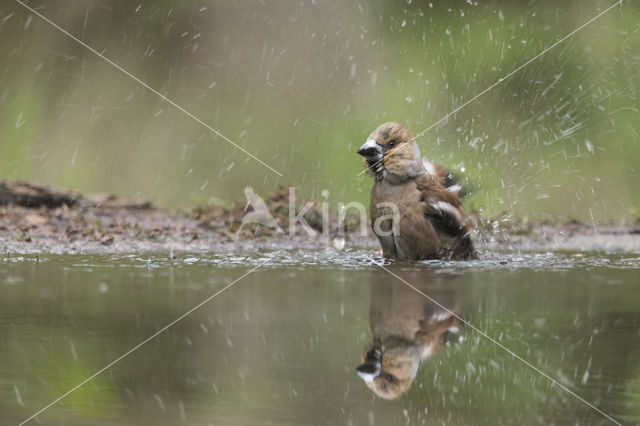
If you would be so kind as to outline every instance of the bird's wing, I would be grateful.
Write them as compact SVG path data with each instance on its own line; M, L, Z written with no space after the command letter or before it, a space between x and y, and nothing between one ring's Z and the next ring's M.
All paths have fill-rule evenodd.
M453 174L445 169L444 167L439 164L432 161L426 158L422 159L425 170L430 175L449 191L459 194L462 188L461 186L456 183Z
M421 196L421 202L423 203L425 219L431 221L436 229L440 232L453 236L461 237L467 233L467 230L462 213L460 199L457 193L446 188L440 181L440 180L432 175L429 175L417 180L416 184Z

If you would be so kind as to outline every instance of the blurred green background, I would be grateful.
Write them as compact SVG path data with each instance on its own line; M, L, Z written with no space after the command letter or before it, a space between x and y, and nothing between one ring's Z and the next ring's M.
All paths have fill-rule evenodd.
M416 134L615 2L611 1L370 1L366 2L310 1L125 1L69 0L62 2L32 1L28 4L282 173L276 175L12 0L0 5L0 177L49 183L88 192L112 192L125 197L151 199L167 207L190 207L204 203L228 204L242 198L242 189L250 184L263 196L280 184L297 184L305 197L319 200L322 189L330 190L329 202L367 201L371 180L358 174L363 168L355 151L377 125L388 120L401 121ZM466 175L474 185L466 207L489 215L505 211L530 218L560 220L571 218L603 220L632 217L640 205L640 115L637 107L640 78L640 3L627 0L418 139L422 154Z

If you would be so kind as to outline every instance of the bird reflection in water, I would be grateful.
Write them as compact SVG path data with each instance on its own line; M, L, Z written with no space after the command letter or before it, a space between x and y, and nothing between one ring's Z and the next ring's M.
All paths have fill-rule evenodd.
M374 393L380 397L389 400L398 398L410 389L421 362L426 360L451 342L458 339L458 333L460 306L456 290L440 277L433 277L433 282L416 287L449 310L450 312L437 305L414 290L383 271L376 271L372 279L371 288L371 300L369 313L370 329L373 336L372 343L366 348L362 357L362 363L356 369L357 373ZM425 276L421 274L420 281L425 282Z

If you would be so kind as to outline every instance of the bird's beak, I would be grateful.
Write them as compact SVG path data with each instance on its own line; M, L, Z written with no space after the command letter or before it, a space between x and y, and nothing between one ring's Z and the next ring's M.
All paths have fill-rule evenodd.
M362 156L369 160L374 160L376 161L381 159L383 154L382 148L375 140L371 139L364 143L359 149L356 153Z
M366 383L372 383L376 377L378 377L381 373L381 364L382 350L379 345L375 345L369 349L365 355L363 363L355 369L357 373Z
M372 383L376 377L378 377L381 373L381 369L380 362L365 362L356 368L357 373L364 381L368 383Z

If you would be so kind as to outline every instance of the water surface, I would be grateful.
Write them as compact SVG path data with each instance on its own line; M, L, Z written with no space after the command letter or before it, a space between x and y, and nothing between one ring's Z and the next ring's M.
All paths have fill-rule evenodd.
M465 263L453 262L385 263L385 267L429 297L425 297L377 265L383 261L364 251L339 252L331 251L284 251L28 423L53 425L118 424L200 425L217 424L496 424L605 424L611 421L466 325L472 324L621 423L640 423L640 312L639 256L565 253L485 254L481 260ZM171 261L166 255L2 257L0 270L0 426L19 423L274 254L179 254ZM387 382L374 381L375 394L356 373L367 351L379 346L384 346L383 368L398 375Z

